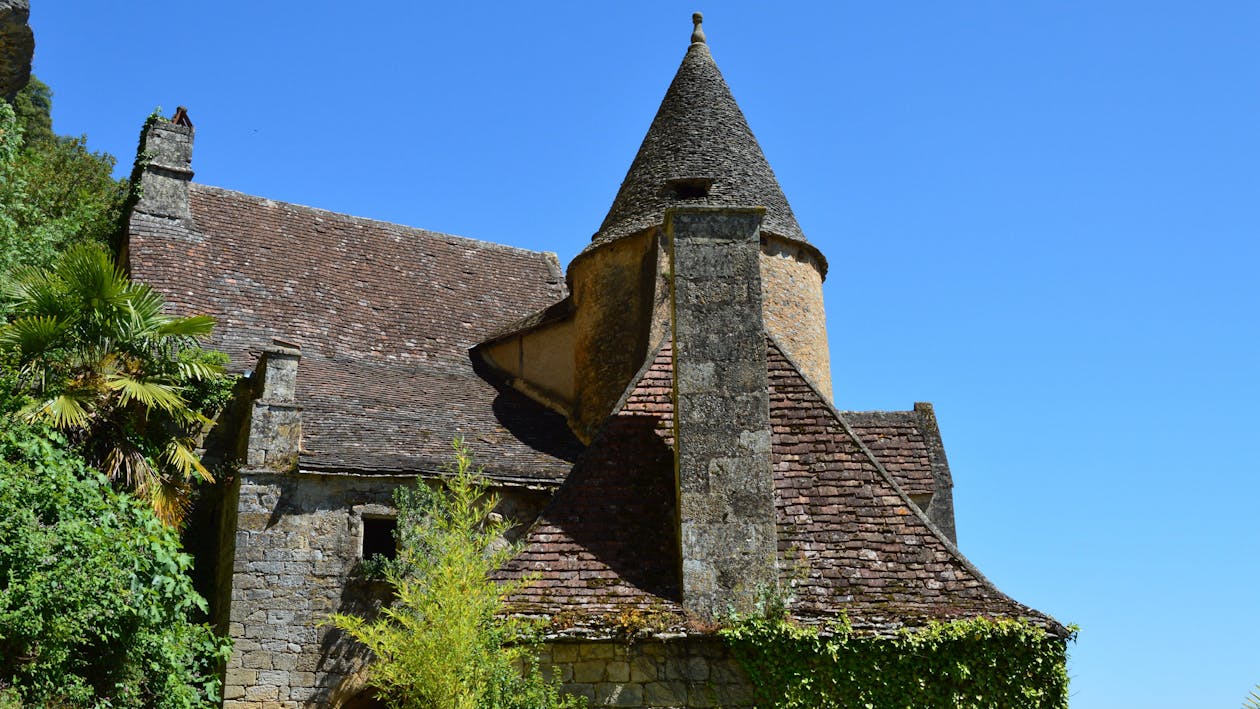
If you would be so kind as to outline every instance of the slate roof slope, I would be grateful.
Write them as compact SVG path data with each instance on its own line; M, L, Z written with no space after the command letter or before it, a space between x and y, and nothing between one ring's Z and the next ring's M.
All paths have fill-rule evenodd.
M970 564L919 511L848 424L808 382L773 340L767 337L773 472L782 582L792 586L791 616L807 624L823 624L844 611L858 631L882 633L935 620L983 616L1026 618L1058 634L1066 631L1056 621L1007 597ZM652 607L676 612L680 607L672 496L661 514L643 522L633 518L634 511L603 500L601 485L621 485L623 470L615 461L637 461L641 450L652 450L651 463L634 475L655 481L668 476L672 495L672 357L666 345L638 377L623 402L526 538L523 551L500 571L499 578L520 578L539 573L538 580L511 599L513 611L565 618L560 625L577 626L572 614L590 616L619 609ZM622 418L641 422L629 438L620 429ZM612 548L614 557L601 556L604 548ZM657 442L650 442L644 432L650 429ZM581 478L576 472L589 464ZM632 568L629 559L644 565Z
M693 179L710 180L705 198L688 198L686 204L726 206L760 205L766 208L761 231L802 242L806 240L772 170L711 55L707 43L693 42L689 47L613 203L593 241L601 244L663 223L664 209L677 205L678 195L666 185L670 180Z
M566 297L566 288L555 256L274 201L194 183L190 187L191 223L134 213L127 247L133 276L156 287L176 313L207 313L219 320L210 346L228 352L235 373L253 369L261 349L277 337L303 347L297 386L298 404L304 407L302 469L384 473L430 471L448 457L451 436L466 434L491 475L501 478L560 480L581 448L560 417L478 374L467 350L495 330Z

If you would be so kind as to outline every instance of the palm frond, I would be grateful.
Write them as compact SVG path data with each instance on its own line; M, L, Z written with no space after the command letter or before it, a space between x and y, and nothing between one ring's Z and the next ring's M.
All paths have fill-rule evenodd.
M178 368L181 378L188 380L198 380L212 379L222 375L224 372L224 368L218 364L202 361L182 361L178 363Z
M190 508L189 489L185 482L163 479L146 491L153 510L160 520L168 526L178 528L182 526Z
M146 496L148 491L159 482L158 474L141 451L130 442L124 439L118 439L115 445L106 452L101 471L111 480L122 483L126 487Z
M0 282L0 297L12 305L15 311L23 315L59 313L64 307L64 300L59 279L53 274L31 266L23 266L10 271Z
M115 265L111 256L101 247L88 244L79 244L66 251L57 266L56 274L65 286L71 299L85 306L93 306L92 310L99 310L104 306L117 306L126 302L131 296L128 279L123 271Z
M1260 709L1260 685L1257 685L1256 690L1249 693L1248 697L1244 699L1243 709Z
M47 351L59 342L68 329L70 323L54 315L20 317L0 327L0 349L15 352L23 362Z
M163 455L166 462L186 480L196 477L205 482L214 483L213 475L204 466L199 458L186 441L172 439L167 442Z
M33 402L24 407L20 412L20 417L29 422L43 422L61 430L86 428L92 419L92 410L83 398L67 392L47 400Z
M158 329L158 334L166 336L180 336L198 338L209 336L212 332L216 322L214 318L206 315L198 315L180 318L172 318Z
M124 406L135 400L147 408L157 409L172 415L181 416L186 408L186 402L174 386L154 380L138 378L124 372L116 372L105 375L106 387L120 393L120 404Z

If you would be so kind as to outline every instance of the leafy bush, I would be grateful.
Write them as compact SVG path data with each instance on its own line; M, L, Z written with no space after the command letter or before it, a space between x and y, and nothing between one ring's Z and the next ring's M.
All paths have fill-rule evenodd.
M523 640L531 629L518 620L498 615L504 600L515 586L495 583L488 575L516 551L500 541L509 523L490 514L498 500L488 493L486 481L472 465L470 453L460 440L455 443L455 459L438 490L422 482L396 490L398 557L380 566L385 579L395 587L396 599L373 619L338 614L330 617L330 622L367 646L375 655L368 681L388 705L405 709L542 709L585 706L585 699L561 697L557 685L545 683Z
M0 529L0 705L99 707L216 707L221 689L217 671L230 652L230 642L214 635L209 626L191 622L190 616L205 612L206 602L194 592L188 574L192 558L180 552L178 536L144 505L112 489L108 481L71 453L47 430L0 419Z

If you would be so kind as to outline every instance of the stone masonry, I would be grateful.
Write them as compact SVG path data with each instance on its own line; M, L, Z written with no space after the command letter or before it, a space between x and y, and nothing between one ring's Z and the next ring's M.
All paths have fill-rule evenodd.
M553 671L558 672L566 692L588 698L591 708L614 707L652 707L664 709L687 707L724 707L728 709L752 708L754 698L751 685L742 669L720 640L710 637L678 637L665 639L646 639L631 643L614 640L598 642L583 641L554 642L544 647L539 654L539 663L549 677Z
M769 406L761 296L759 228L764 208L693 207L666 211L666 232L672 245L675 396L675 447L678 485L684 609L704 619L732 610L751 612L759 595L777 586L774 494L771 467Z

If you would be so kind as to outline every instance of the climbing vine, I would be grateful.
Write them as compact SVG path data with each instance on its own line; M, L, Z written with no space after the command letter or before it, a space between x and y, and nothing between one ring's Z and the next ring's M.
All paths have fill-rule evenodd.
M786 709L836 707L977 709L991 707L1010 707L1060 709L1068 706L1065 642L1026 621L977 619L935 622L922 629L902 631L888 638L854 634L845 619L824 631L798 626L782 618L755 618L741 621L719 632L754 684L758 706Z

